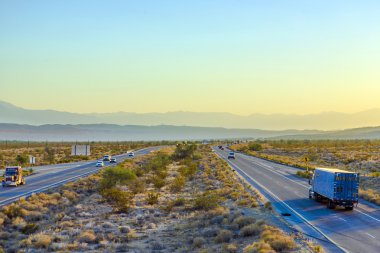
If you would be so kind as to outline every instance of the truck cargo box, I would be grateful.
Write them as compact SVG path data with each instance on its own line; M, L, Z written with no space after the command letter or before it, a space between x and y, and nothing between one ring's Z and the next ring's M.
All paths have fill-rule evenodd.
M317 168L314 172L313 179L311 184L312 186L310 190L312 197L317 198L325 198L329 200L329 207L333 207L336 205L341 205L347 207L352 207L354 203L358 203L359 177L359 173L352 172L336 169L321 168Z

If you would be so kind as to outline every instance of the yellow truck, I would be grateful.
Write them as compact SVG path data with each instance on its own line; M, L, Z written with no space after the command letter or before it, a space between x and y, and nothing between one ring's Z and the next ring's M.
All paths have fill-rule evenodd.
M22 166L14 166L12 167L7 167L5 168L5 172L3 177L2 184L3 187L12 186L25 185L26 182L23 176Z

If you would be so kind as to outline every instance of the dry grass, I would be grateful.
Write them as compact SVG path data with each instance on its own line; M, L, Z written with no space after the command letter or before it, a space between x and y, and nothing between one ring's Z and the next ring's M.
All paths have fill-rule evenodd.
M96 238L97 239L95 234L94 231L90 230L89 230L82 232L77 238L78 242L83 243L92 243L96 242Z

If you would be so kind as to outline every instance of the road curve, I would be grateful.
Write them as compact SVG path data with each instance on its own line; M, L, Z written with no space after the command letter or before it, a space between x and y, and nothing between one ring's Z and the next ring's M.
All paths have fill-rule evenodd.
M370 203L363 201L352 211L348 211L341 209L330 210L324 205L308 198L308 192L309 186L307 180L295 176L295 173L298 169L240 153L236 153L236 159L227 159L228 150L221 150L213 148L215 152L251 184L270 200L276 211L280 213L290 213L292 216L284 217L295 229L304 233L314 238L329 252L375 253L380 252L380 208Z
M27 197L34 193L46 191L47 190L92 174L100 170L102 168L95 167L96 163L96 159L92 161L85 161L72 163L51 165L35 167L34 169L36 173L25 178L26 180L26 185L15 187L6 187L4 188L0 187L0 207L11 203L22 197ZM150 147L134 151L135 156L145 155L162 147ZM113 157L117 158L117 162L119 163L128 158L128 154L114 155ZM105 166L111 166L107 161Z

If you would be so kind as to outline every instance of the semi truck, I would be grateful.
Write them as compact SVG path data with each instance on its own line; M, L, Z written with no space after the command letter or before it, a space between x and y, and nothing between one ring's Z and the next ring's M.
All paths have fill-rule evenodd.
M311 186L309 190L309 198L314 199L319 202L327 201L327 208L333 209L337 206L343 206L347 210L353 210L355 204L358 205L359 178L360 174L358 173L337 169L327 168L316 168L309 183Z
M15 166L13 167L6 167L5 170L4 176L2 182L2 186L4 187L8 186L12 186L25 185L25 179L24 179L21 166Z

